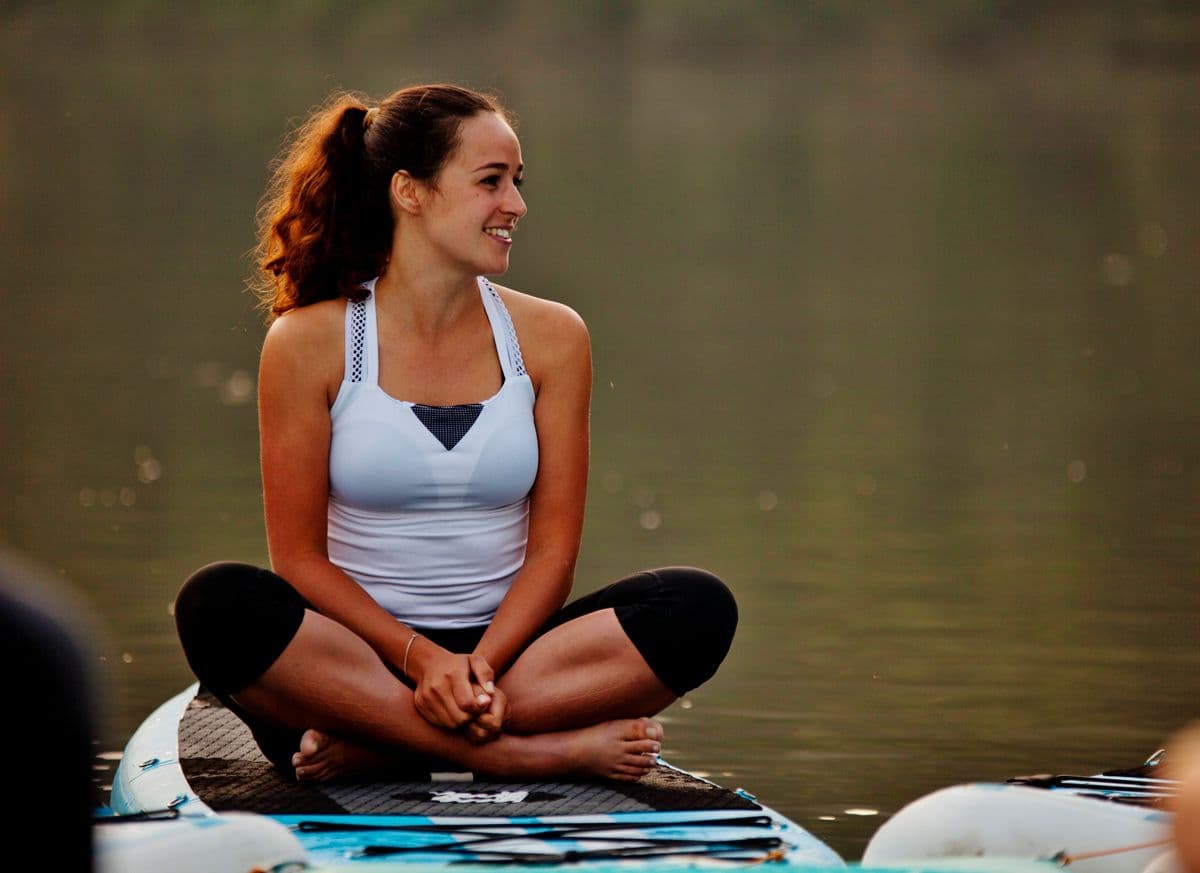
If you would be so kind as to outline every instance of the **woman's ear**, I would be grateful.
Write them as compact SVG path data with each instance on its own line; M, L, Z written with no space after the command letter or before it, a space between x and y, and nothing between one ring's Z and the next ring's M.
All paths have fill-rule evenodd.
M390 198L395 209L415 216L420 213L423 202L423 185L404 170L400 170L393 174L389 185Z

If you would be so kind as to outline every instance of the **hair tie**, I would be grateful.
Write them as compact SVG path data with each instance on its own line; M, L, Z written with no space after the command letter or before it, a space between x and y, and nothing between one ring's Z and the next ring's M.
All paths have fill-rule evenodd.
M379 111L379 107L372 107L367 110L363 119L363 128L365 132L370 127Z

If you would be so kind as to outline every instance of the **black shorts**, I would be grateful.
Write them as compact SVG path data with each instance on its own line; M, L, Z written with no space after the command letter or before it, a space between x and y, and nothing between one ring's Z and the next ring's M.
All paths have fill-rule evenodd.
M548 620L537 636L586 613L612 608L627 635L663 684L679 696L710 679L730 648L737 621L737 606L726 584L707 571L686 567L669 567L637 573L567 604ZM209 689L224 696L236 693L257 679L277 659L297 631L309 605L291 585L273 572L247 564L226 562L207 565L187 580L176 599L175 618L184 652L195 675ZM413 626L415 630L451 652L472 652L487 626L445 630Z
M285 771L298 743L299 734L259 725L238 707L231 697L255 681L275 662L298 630L306 609L312 608L288 582L271 571L244 563L222 562L202 567L185 582L175 602L175 620L186 658L196 678L248 723L268 757ZM678 697L712 677L729 650L737 623L737 607L729 588L713 574L691 567L669 567L640 572L572 601L552 615L534 638L577 617L612 607L622 628L659 680ZM450 629L410 627L448 651L463 653L473 652L487 626ZM412 683L393 669L403 682Z

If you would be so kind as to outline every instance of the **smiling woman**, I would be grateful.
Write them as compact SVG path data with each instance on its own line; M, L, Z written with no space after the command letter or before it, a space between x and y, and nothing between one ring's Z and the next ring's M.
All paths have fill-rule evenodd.
M302 126L279 162L260 214L261 295L271 323L261 355L259 389L261 456L271 570L233 563L211 564L192 575L179 594L175 614L184 651L199 681L248 724L267 758L302 781L344 779L385 770L455 766L501 777L584 776L636 781L656 765L663 727L651 717L714 674L731 644L738 612L727 586L708 572L680 565L639 572L568 604L582 530L588 468L591 367L588 331L567 306L495 285L485 278L507 271L514 230L527 208L519 191L525 166L511 119L496 98L452 85L421 85L397 91L373 107L356 95L336 94Z

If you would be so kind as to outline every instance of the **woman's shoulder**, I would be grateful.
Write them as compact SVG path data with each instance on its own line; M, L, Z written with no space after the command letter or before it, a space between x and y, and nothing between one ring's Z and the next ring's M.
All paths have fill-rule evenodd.
M576 310L564 303L536 296L492 283L512 317L519 338L523 343L527 339L538 344L555 339L572 343L588 343L588 331L585 322Z
M571 307L560 302L539 297L494 284L511 316L521 349L523 359L536 387L540 387L545 378L560 374L590 372L591 350L588 329L582 317Z
M302 359L311 367L341 367L344 358L345 300L339 298L311 304L287 311L273 320L268 329L263 345L263 358L277 357L292 360Z
M274 344L319 343L335 340L340 344L344 333L346 300L340 298L310 304L290 310L276 317L271 323L267 332L267 341Z

